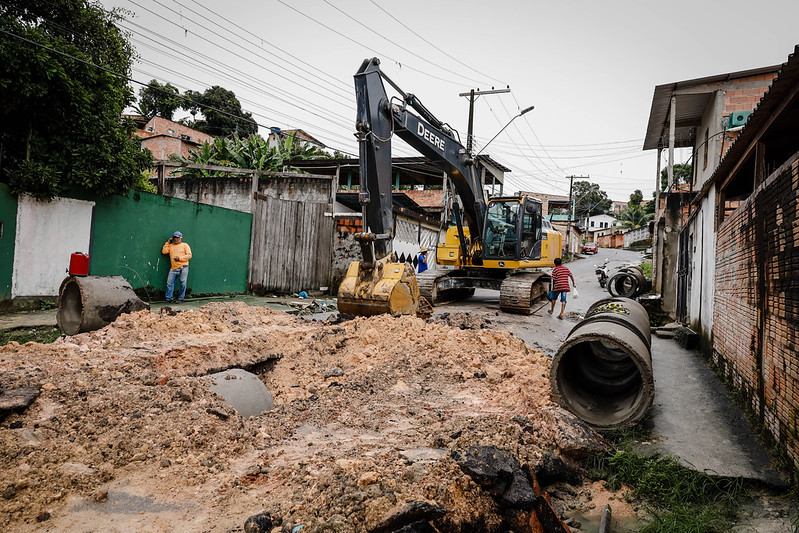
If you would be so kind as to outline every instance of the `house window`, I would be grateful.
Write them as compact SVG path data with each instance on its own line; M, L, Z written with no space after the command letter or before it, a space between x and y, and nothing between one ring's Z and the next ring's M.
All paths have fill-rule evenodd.
M590 223L590 227L592 227L593 228L595 224L594 221L591 221Z

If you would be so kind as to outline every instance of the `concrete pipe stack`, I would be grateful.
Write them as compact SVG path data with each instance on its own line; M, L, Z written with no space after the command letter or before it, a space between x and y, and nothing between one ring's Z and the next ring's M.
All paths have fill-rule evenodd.
M636 265L621 268L618 273L611 277L607 284L608 291L612 297L634 298L644 293L649 290L649 283L645 276L641 267Z
M596 427L605 428L634 424L642 420L651 407L654 395L654 385L651 354L651 336L648 313L638 302L625 298L607 298L596 302L588 310L584 319L573 328L553 359L550 375L550 382L555 399L562 406L586 422Z
M71 335L96 330L109 324L122 314L148 309L150 306L136 295L129 283L121 276L106 277L102 276L68 276L62 283L59 290L57 318L57 323L64 334Z

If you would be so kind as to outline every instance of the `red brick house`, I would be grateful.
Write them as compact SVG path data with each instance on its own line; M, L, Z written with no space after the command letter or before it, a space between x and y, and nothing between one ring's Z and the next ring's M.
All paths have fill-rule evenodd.
M701 292L712 292L712 284L688 287L685 277L689 257L679 255L681 232L687 222L689 200L711 177L725 153L739 135L748 117L781 69L781 65L772 66L659 85L655 88L643 149L657 149L656 190L660 191L661 156L665 152L668 158L666 167L670 177L668 188L658 196L655 205L662 208L656 210L653 240L653 290L662 295L663 309L672 316L692 324L699 319L698 315L685 319L687 299L692 298L699 304L701 300L707 301L712 297ZM692 155L689 161L693 168L693 175L686 191L673 181L674 150L678 148L690 148ZM709 329L712 319L705 308L703 317ZM683 250L690 248L690 243L683 242ZM712 261L714 256L705 254L705 260ZM678 284L678 271L682 277Z
M144 117L139 115L126 115L137 123L138 128L134 135L142 139L142 147L150 150L156 160L168 160L171 154L176 154L183 157L188 157L190 150L195 150L206 142L213 142L212 136L165 118L156 116L148 120Z
M799 467L799 327L799 285L796 281L799 261L799 114L799 45L787 61L773 71L750 75L744 89L727 89L723 102L717 102L718 110L729 114L724 124L735 132L732 139L724 131L716 137L723 156L717 166L703 163L716 157L711 151L705 158L703 148L697 144L699 174L695 180L690 216L679 234L677 291L678 315L700 334L702 350L709 355L745 400L765 429ZM741 127L735 126L736 115L753 103L754 110ZM761 100L753 87L765 80L773 80ZM707 145L705 130L699 127L699 139Z

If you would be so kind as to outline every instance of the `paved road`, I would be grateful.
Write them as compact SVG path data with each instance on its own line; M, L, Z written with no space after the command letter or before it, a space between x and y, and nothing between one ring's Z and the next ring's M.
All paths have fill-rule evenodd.
M581 320L583 315L590 305L598 300L610 297L606 289L601 289L594 273L596 265L602 263L606 258L610 260L608 265L612 276L621 266L642 263L642 253L621 250L600 248L597 254L584 257L571 262L566 265L573 273L580 297L575 299L570 293L567 304L565 319L559 320L546 312L550 308L545 299L540 303L536 312L529 316L508 314L499 312L499 292L485 289L477 289L474 296L466 300L437 306L435 312L440 313L457 310L484 315L495 324L514 333L531 346L538 348L547 355L553 356L577 322ZM560 307L559 301L556 307L556 314Z
M755 479L780 487L785 480L774 471L772 462L739 408L733 404L722 385L698 352L683 349L673 340L653 336L651 348L655 383L654 405L651 412L654 438L644 451L676 455L687 467L717 475ZM545 300L531 317L499 312L498 291L479 290L468 300L436 306L435 312L464 311L484 316L496 326L511 332L552 358L576 323L580 321L590 305L597 300L610 297L606 289L601 289L594 274L595 266L608 258L611 277L622 266L641 263L642 255L635 252L600 248L598 253L567 264L575 278L581 297L568 299L565 320L559 320L545 312L550 306Z

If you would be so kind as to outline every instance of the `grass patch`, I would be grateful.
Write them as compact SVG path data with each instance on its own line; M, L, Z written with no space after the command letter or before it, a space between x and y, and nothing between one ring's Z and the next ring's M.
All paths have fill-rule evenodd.
M651 518L641 531L646 533L663 532L722 533L730 530L735 523L738 501L744 493L746 488L742 480L734 478L714 478L706 474L683 467L675 457L654 455L645 457L632 449L630 442L640 440L642 429L625 433L606 435L616 446L615 450L591 460L588 466L589 476L595 479L605 479L610 490L617 491L624 486L629 488L628 498L641 503Z
M15 341L21 344L31 341L44 344L54 342L60 335L60 331L57 327L51 326L40 326L29 328L19 328L8 330L0 330L0 346L5 345L12 341Z
M650 263L645 262L639 265L641 268L645 277L648 279L652 279L653 273L653 265Z

